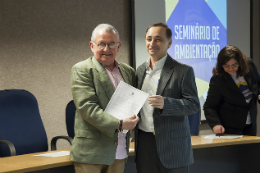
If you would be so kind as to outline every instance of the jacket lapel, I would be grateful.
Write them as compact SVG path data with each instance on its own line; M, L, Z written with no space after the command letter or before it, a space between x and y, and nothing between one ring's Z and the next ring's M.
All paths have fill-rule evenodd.
M247 104L243 94L234 81L230 75L228 75L227 82L226 81L226 86L232 90L238 93L238 97L237 95L236 100L235 102L239 102L238 103L246 106L249 104Z
M138 84L137 87L139 89L141 89L143 84L144 79L146 75L146 63L144 63L138 68L137 81L138 79L137 84Z
M227 75L227 82L226 83L227 87L236 92L241 94L242 96L242 93L238 87L235 83L231 76L229 75Z
M119 69L123 78L125 82L126 83L130 85L132 85L132 82L130 78L129 80L129 75L127 75L127 73L124 67L119 65Z
M249 88L252 88L252 79L249 73L248 73L244 76L246 81Z
M258 86L256 81L255 80L254 75L253 77L251 72L250 72L248 73L244 76L248 86L251 92L255 94L254 95L258 96Z
M165 88L168 81L171 77L173 72L175 71L173 70L174 64L174 60L168 55L164 65L161 73L159 82L156 95L162 95L164 88Z
M109 77L104 67L97 61L95 57L92 57L92 61L95 67L98 72L98 78L103 88L106 93L108 98L110 99L112 96L114 92L114 89Z

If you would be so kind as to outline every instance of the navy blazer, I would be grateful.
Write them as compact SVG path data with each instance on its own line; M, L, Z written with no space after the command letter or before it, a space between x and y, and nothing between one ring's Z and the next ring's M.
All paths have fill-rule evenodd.
M216 125L221 125L224 127L230 127L234 128L243 129L246 125L246 121L249 110L250 112L251 120L254 133L251 135L256 135L256 126L257 108L256 101L258 96L260 92L259 88L260 82L260 77L256 67L252 60L249 57L248 60L250 69L249 73L244 76L250 90L253 94L253 96L249 103L246 103L244 96L230 75L228 75L227 79L221 78L218 76L213 76L210 81L208 95L206 101L204 105L204 111L206 119L212 129Z
M159 108L155 108L153 114L155 135L157 150L160 159L162 163L165 167L169 169L187 166L194 162L193 157L193 153L191 143L189 124L188 117L186 116L199 112L200 107L195 79L193 68L187 65L181 63L171 58L168 54L166 61L162 70L158 86L156 95L160 95L164 97L164 107L161 111ZM143 83L146 73L146 65L144 62L137 70L137 88L141 90ZM137 151L138 145L138 126L137 124L136 132L135 151ZM136 157L138 157L138 153L136 153ZM140 115L139 113L139 117L142 118Z

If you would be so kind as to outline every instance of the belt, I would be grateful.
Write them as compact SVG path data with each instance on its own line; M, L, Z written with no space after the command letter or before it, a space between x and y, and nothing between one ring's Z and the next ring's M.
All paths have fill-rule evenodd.
M155 135L155 132L146 132L140 129L137 130L142 133L147 133L148 134L149 133Z

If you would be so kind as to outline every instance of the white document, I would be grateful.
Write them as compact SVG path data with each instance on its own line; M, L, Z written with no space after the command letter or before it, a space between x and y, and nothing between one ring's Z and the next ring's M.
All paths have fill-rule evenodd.
M57 152L48 153L44 154L34 155L32 156L43 157L56 157L65 156L70 154L70 151L61 151Z
M228 136L218 136L215 134L211 134L213 135L208 135L203 138L210 139L237 139L243 137L243 135Z
M134 114L137 115L147 99L149 95L141 90L137 89L130 85L122 81L121 81L117 87L115 92L114 93L105 110L105 112L106 112L121 120L128 118L134 115Z

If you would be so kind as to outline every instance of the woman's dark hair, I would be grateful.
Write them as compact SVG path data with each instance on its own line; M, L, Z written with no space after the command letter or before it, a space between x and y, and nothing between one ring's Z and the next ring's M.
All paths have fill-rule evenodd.
M247 57L243 55L241 51L236 47L231 45L227 45L220 51L217 58L217 62L216 66L213 70L213 75L226 78L228 74L228 73L224 71L223 65L227 63L230 59L234 59L238 62L239 66L237 72L237 77L242 76L244 76L249 72L248 59Z

